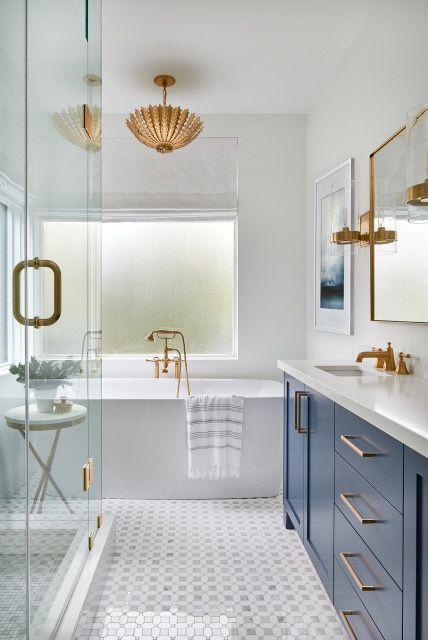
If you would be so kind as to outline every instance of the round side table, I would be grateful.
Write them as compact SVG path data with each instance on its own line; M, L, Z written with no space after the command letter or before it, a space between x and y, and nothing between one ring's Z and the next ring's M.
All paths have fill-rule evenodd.
M42 470L42 476L37 487L30 512L33 512L38 502L38 513L41 513L43 509L43 504L46 494L47 487L50 482L70 513L74 513L71 507L51 473L61 431L66 428L81 424L85 420L87 412L86 407L76 404L72 407L70 411L62 413L44 413L38 412L35 404L29 406L29 431L55 431L54 439L46 462L44 462L30 440L29 447ZM7 426L18 431L25 440L25 406L20 406L8 410L5 414L5 418Z

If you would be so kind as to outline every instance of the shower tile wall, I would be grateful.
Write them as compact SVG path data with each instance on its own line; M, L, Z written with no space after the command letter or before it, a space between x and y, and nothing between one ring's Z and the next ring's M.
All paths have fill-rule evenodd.
M149 637L165 640L176 637L219 640L257 637L291 639L327 638L333 640L345 639L341 625L296 534L284 530L281 498L265 499L203 501L145 501L105 500L105 511L113 511L116 517L117 545L111 568L101 593L93 588L75 640L107 640Z

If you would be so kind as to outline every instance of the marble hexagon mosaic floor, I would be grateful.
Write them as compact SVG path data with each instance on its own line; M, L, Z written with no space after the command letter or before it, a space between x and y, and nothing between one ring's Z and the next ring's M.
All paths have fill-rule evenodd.
M165 640L176 637L216 640L261 637L305 640L311 638L344 639L345 634L296 533L285 530L282 521L281 498L205 501L149 501L105 500L104 509L115 514L117 543L111 567L100 593L93 587L86 610L79 623L76 640L104 638L130 640L141 637L152 637Z

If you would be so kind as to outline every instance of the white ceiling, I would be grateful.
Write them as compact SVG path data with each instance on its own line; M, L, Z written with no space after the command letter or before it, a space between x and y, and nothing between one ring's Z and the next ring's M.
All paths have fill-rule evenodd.
M171 102L202 113L303 113L307 111L357 34L375 0L103 0L103 104L105 113L121 113L128 112L143 104L160 102L160 91L152 83L153 76L163 72L176 75L177 85L169 92Z

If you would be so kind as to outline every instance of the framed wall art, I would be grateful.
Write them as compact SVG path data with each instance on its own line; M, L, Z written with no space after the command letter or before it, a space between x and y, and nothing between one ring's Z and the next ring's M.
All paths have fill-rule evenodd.
M330 240L333 229L340 229L346 226L348 220L353 220L353 159L349 159L341 165L319 178L315 182L315 326L317 330L351 335L351 276L352 260L351 253L346 246L333 245Z

